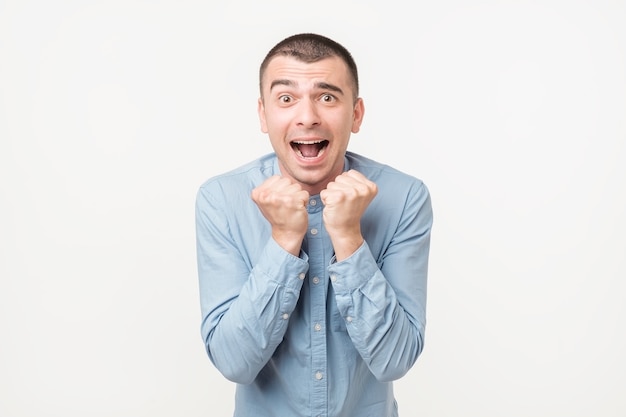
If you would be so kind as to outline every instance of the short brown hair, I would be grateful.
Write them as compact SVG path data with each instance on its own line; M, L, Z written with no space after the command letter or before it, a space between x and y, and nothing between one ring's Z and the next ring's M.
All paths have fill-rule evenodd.
M316 62L323 59L331 57L338 57L344 61L347 66L352 77L354 94L354 101L358 96L359 84L357 66L350 52L340 44L333 40L324 36L312 33L301 33L285 38L273 47L268 53L261 64L259 72L259 86L262 94L262 84L263 76L267 67L272 59L277 56L288 56L307 63Z

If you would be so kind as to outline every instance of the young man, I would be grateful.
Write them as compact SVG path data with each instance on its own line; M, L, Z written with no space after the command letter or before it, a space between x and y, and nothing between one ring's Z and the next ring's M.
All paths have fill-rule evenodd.
M267 55L260 68L260 94L258 110L262 131L269 136L274 152L227 173L208 180L199 189L196 206L197 250L202 316L201 332L210 360L226 378L236 383L235 417L294 417L299 416L358 417L390 417L399 415L391 382L405 375L423 350L427 285L427 272L432 215L429 191L419 179L346 150L352 133L358 133L364 114L363 100L359 97L357 68L350 53L335 41L316 34L296 34L278 43Z

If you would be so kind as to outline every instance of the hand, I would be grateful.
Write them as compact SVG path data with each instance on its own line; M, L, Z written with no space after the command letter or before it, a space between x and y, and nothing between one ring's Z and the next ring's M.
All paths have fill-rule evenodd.
M378 192L376 184L357 171L350 170L341 174L328 184L326 189L319 194L324 205L323 216L324 224L332 242L337 260L342 260L348 257L361 246L364 240L361 233L360 224L361 217Z
M287 178L278 176L272 176L252 191L251 198L256 203L264 217L268 220L272 228L272 236L278 244L293 255L298 256L308 224L308 213L306 209L310 194L297 183Z

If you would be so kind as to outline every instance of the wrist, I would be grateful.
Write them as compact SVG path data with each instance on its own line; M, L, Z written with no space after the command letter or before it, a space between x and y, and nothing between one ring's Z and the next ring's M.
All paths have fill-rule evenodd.
M300 252L302 246L303 236L296 235L292 234L281 234L273 233L272 237L277 244L286 251L295 256L299 256Z
M337 261L341 261L351 256L355 252L363 245L364 241L363 237L359 233L358 235L348 236L341 236L333 238L331 235L331 240Z

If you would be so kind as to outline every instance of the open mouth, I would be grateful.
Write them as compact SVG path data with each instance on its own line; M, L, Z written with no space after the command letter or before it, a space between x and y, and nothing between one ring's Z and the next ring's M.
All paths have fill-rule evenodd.
M295 151L297 155L303 158L316 158L321 156L324 152L329 142L326 140L318 140L314 141L295 141L291 142L291 148Z

